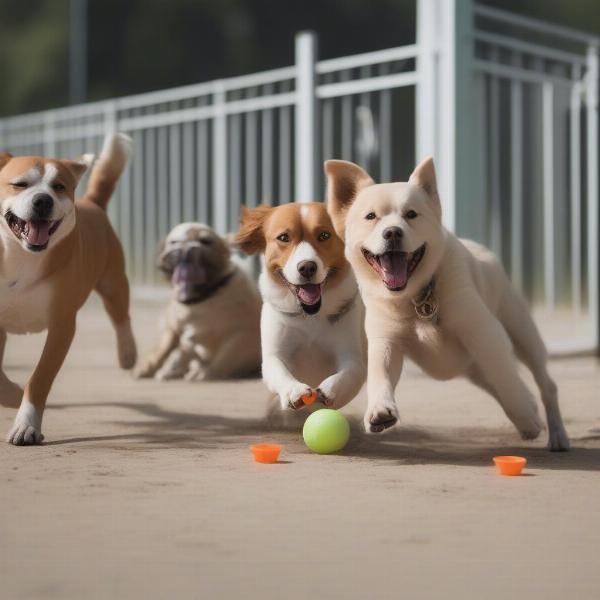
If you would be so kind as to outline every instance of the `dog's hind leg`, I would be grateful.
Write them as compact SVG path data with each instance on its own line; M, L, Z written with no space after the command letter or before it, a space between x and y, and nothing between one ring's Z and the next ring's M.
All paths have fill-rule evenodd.
M486 384L520 433L523 439L536 439L543 427L533 395L519 375L512 345L508 335L501 323L490 311L478 296L468 294L457 296L453 300L456 305L448 303L446 315L460 315L448 324L468 352L470 357L481 376L482 381Z
M567 451L570 446L559 407L557 386L549 374L547 367L547 351L544 343L524 301L515 290L509 289L500 308L499 317L513 343L516 354L531 372L540 391L541 398L545 408L549 432L549 439L548 446L551 451Z
M4 330L0 329L0 405L12 408L17 408L21 401L23 394L23 389L15 383L11 381L2 369L5 348L7 339L7 335Z
M132 369L136 362L137 354L135 340L133 335L129 313L129 284L125 273L123 253L115 238L115 250L110 255L105 272L100 279L95 288L103 300L104 306L113 324L117 338L119 365L124 369Z

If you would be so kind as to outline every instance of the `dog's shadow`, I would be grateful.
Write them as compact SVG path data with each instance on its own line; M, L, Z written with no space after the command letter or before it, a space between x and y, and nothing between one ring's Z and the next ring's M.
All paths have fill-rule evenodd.
M351 440L339 456L376 461L392 461L399 465L437 464L444 465L489 467L493 456L498 454L521 455L526 456L532 469L587 471L600 471L600 447L587 447L590 441L600 440L600 429L591 429L592 434L573 440L571 452L553 453L542 447L521 443L506 443L516 439L516 434L508 427L494 429L477 427L452 429L431 427L426 429L403 424L382 435L369 435L365 433L358 418L351 418ZM291 419L277 420L262 418L248 418L210 414L179 412L154 403L141 401L53 405L53 410L67 410L102 406L137 412L144 419L129 421L116 421L116 425L132 429L131 433L72 438L46 442L48 446L94 442L109 442L124 450L123 443L132 442L155 448L216 449L229 445L238 445L268 437L274 438L285 444L293 452L308 452L301 443L301 430L305 414L294 414Z

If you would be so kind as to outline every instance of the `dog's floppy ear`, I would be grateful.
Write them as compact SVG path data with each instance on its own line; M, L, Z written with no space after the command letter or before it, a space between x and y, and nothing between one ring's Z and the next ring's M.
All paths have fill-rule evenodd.
M324 164L324 168L327 179L327 209L332 219L336 231L343 240L344 238L346 213L357 195L364 188L374 184L373 179L359 166L351 162L339 160L327 160Z
M433 159L430 155L421 161L414 170L409 179L409 183L421 188L426 192L433 202L435 211L438 217L441 219L441 205L438 193L434 163Z
M9 153L5 152L1 152L3 153L0 153L0 169L1 169L14 157Z
M236 241L242 251L247 254L251 255L264 251L266 244L263 228L264 223L267 217L273 209L271 206L261 205L255 208L248 208L242 205L240 228L236 237Z

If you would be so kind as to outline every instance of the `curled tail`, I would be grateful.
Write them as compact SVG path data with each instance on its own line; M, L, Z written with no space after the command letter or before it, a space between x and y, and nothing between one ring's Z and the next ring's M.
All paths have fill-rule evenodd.
M126 165L131 154L132 142L131 138L125 134L119 133L120 134L110 135L106 138L102 151L91 172L86 193L86 198L98 205L103 209L106 209L109 200L115 188L116 184Z

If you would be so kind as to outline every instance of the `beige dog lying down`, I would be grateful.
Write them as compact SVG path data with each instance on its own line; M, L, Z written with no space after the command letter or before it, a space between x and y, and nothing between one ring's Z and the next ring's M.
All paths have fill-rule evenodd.
M154 377L161 380L183 378L193 380L233 378L258 373L260 366L260 320L261 300L255 284L231 259L228 243L206 225L198 223L184 223L177 226L168 234L159 256L159 267L171 282L173 294L164 316L162 336L158 344L136 371L137 377Z
M443 380L463 375L490 393L499 403L524 439L537 438L543 426L533 396L519 375L515 355L530 369L537 383L546 412L551 451L568 450L569 442L559 410L556 385L547 372L545 347L523 300L512 287L502 267L492 253L478 244L459 239L443 227L433 161L428 158L416 168L408 183L376 184L361 167L344 161L326 161L325 168L328 179L328 207L338 234L345 239L345 253L355 272L366 310L365 326L368 340L368 406L364 420L367 431L380 432L396 423L398 415L394 394L401 373L404 356L410 358L432 377Z

